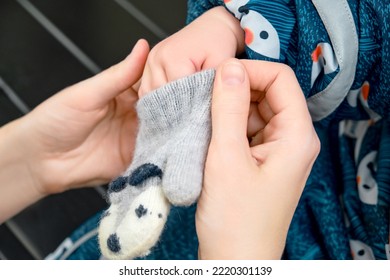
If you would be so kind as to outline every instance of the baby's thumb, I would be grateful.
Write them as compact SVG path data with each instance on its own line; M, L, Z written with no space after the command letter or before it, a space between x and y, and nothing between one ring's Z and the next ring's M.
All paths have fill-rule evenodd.
M239 60L235 59L229 59L218 67L215 78L212 99L212 137L214 141L222 140L222 142L229 143L235 142L247 144L247 125L250 102L250 89L248 77L245 68Z

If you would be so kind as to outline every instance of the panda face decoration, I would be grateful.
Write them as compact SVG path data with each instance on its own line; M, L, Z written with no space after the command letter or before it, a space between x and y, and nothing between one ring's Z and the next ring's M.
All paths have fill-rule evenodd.
M111 259L131 259L140 256L144 256L148 254L151 247L157 242L166 222L170 209L170 205L165 196L161 187L157 186L148 186L143 192L130 202L130 206L126 209L116 204L112 204L109 210L100 221L101 225L99 228L99 243L103 255ZM127 185L121 192L127 192L136 187ZM113 231L109 230L116 229Z

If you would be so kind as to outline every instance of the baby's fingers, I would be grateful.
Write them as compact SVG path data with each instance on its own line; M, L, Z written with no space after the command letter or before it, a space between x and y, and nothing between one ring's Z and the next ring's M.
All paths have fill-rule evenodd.
M189 58L179 61L175 61L166 64L165 69L166 76L169 82L174 81L181 78L194 74L199 71L205 69L198 68L194 62Z
M164 85L165 84L169 81L166 75L164 68L163 68L159 66L153 66L152 67L150 63L147 63L146 67L145 67L141 82L138 93L139 98L143 97L144 96L148 93Z

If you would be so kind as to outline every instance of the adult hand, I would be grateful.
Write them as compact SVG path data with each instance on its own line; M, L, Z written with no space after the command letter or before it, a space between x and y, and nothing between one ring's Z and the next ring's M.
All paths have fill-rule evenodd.
M319 152L319 140L314 130L303 94L292 70L283 64L257 61L240 61L232 59L222 64L217 70L214 86L212 105L212 136L205 167L204 184L196 212L196 223L199 242L199 258L204 259L279 259L282 254L289 225L312 166ZM256 135L248 142L247 133ZM248 116L251 110L249 121Z
M0 130L1 150L2 158L0 166L6 166L0 173L0 177L2 197L1 201L9 199L3 208L7 209L8 216L15 213L23 207L46 195L61 192L70 188L105 183L125 170L131 159L134 146L137 123L137 119L134 105L138 98L137 89L133 88L141 76L149 50L147 42L140 39L127 59L91 78L65 89L44 102L24 117L7 125ZM16 201L19 193L22 201ZM7 216L3 211L3 217Z

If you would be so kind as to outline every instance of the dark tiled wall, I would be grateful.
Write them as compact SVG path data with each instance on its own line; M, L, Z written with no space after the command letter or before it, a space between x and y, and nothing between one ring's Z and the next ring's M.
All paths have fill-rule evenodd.
M139 38L146 38L152 46L168 35L174 33L185 24L186 0L155 1L131 0L0 0L0 126L18 118L61 89L86 78L119 61L126 56ZM0 226L0 259L41 259L54 250L60 242L72 232L77 226L99 210L107 207L101 189L83 189L70 191L44 199L28 208L9 221Z

